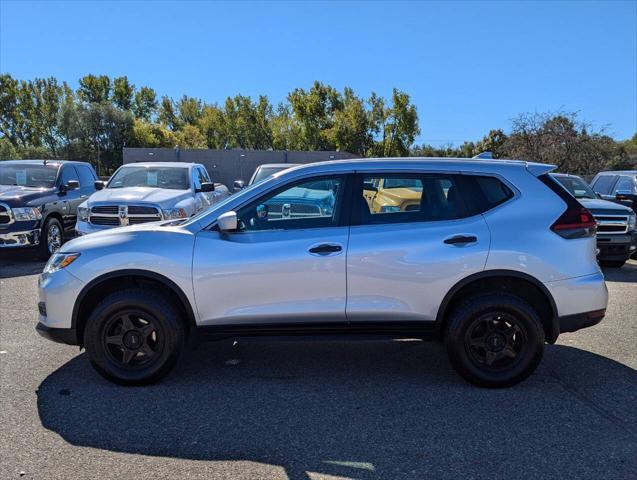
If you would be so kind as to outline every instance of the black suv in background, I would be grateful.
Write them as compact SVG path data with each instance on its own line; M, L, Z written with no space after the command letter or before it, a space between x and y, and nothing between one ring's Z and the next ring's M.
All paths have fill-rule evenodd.
M552 176L576 198L587 209L592 213L597 223L597 235L598 261L602 266L613 267L621 267L633 255L637 252L637 241L636 214L627 206L619 204L603 199L590 188L582 178L573 175L553 173Z
M627 170L625 171L613 171L601 172L596 175L591 182L591 186L594 192L598 194L600 198L629 206L633 211L637 213L637 170Z
M52 160L9 160L0 162L0 250L31 247L37 247L39 256L46 258L60 247L67 236L72 235L76 220L76 210L80 203L102 186L91 164L83 162Z

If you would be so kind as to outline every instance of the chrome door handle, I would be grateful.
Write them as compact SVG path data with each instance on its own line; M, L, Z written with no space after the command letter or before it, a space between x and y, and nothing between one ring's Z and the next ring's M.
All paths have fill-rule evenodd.
M312 254L317 255L324 256L328 255L332 253L337 253L342 251L342 246L338 244L332 244L324 243L326 244L321 244L311 247L308 251Z
M478 241L478 237L471 235L458 235L448 238L447 237L444 241L445 244L449 244L454 245L461 244L474 243Z

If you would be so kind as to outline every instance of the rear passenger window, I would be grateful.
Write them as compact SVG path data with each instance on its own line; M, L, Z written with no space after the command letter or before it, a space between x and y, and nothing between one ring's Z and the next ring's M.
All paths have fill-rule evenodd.
M495 177L483 176L443 174L385 174L383 175L369 175L360 177L359 190L355 197L353 208L353 224L374 224L420 222L451 220L469 217L489 210L513 197L511 189Z
M361 191L354 206L354 212L357 217L354 223L370 224L446 220L461 218L466 216L466 208L459 194L459 186L455 175L439 174L386 174L384 175L373 175L362 177Z

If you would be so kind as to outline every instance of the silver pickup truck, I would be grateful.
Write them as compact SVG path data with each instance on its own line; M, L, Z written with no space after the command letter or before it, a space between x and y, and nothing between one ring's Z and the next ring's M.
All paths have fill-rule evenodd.
M113 175L104 187L92 195L78 207L76 229L78 236L110 228L171 219L187 218L230 196L227 187L219 183L212 183L205 167L199 164L175 162L150 162L123 165Z

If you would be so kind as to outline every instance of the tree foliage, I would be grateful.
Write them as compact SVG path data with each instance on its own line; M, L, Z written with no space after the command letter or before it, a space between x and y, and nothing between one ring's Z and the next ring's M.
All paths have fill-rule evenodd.
M606 168L629 168L637 163L637 137L618 143L602 131L595 131L571 113L543 114L524 114L513 119L510 132L495 128L478 141L466 141L458 146L413 145L420 130L417 111L407 93L394 89L389 99L372 92L368 98L363 98L347 87L340 91L332 86L316 81L308 89L298 88L291 91L283 102L273 106L267 96L252 97L241 95L230 96L218 104L185 95L177 99L159 95L149 86L134 86L125 75L112 79L107 76L90 74L80 78L76 91L54 78L19 80L5 74L0 76L0 158L63 158L91 160L105 175L121 164L123 147L142 147L277 150L328 150L347 151L363 157L389 157L410 155L448 157L470 157L484 151L491 151L495 158L516 158L556 164L563 171L587 174Z

